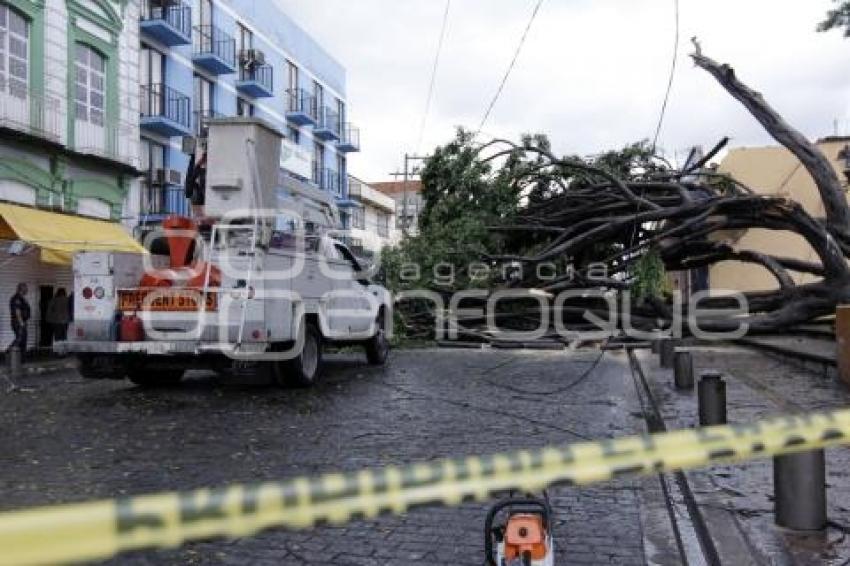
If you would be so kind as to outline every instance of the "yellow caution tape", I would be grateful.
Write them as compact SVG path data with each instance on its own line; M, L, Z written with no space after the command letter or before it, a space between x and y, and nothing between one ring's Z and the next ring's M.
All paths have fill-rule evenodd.
M134 497L0 513L0 564L37 564L104 559L126 550L178 546L186 541L220 536L245 537L270 527L309 528L322 523L341 524L358 517L371 518L383 513L402 513L413 507L428 504L456 505L467 499L480 500L510 489L533 492L555 484L588 484L626 475L673 471L807 450L850 442L850 409L833 412L780 417L751 424L712 427L614 439L485 456L475 456L291 480Z

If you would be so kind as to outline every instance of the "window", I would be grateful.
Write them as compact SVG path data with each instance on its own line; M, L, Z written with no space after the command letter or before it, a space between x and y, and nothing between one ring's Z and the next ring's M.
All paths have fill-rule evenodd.
M160 87L164 82L165 56L158 51L142 43L139 53L141 108L141 114L145 116L158 115L165 111L165 108L161 108L162 102Z
M293 93L298 90L299 86L299 78L298 67L291 61L287 60L288 87L289 90Z
M214 112L214 84L210 81L198 75L194 75L193 80L193 97L192 102L193 108L193 114L195 118L195 130L197 135L202 135L203 123L205 118L212 117Z
M86 44L77 44L75 56L75 111L76 119L80 121L86 121L99 126L103 126L104 120L105 100L106 94L105 90L106 86L105 76L106 70L106 58Z
M0 91L4 92L8 89L9 93L18 98L27 98L28 94L29 74L29 23L25 18L12 8L0 3Z
M317 111L321 113L324 106L324 90L322 85L314 80L314 94Z
M384 237L388 237L389 233L389 215L382 212L377 212L377 231L378 235Z
M361 229L365 229L365 208L357 207L353 209L352 208L351 221L352 228Z
M192 11L197 25L204 26L212 26L212 0L201 0L199 4L199 9Z
M337 171L341 178L345 178L346 166L346 160L341 154L337 154Z
M313 162L313 182L323 186L322 177L324 171L325 165L324 146L320 143L316 142L314 143Z
M287 125L287 138L291 141L296 144L300 144L300 131L295 127Z
M345 105L343 101L339 99L336 99L336 103L338 119L338 131L341 135L344 129L345 117Z
M237 116L244 117L249 117L254 116L254 105L248 101L242 98L237 98Z
M238 33L239 49L242 51L248 50L253 48L253 32L243 25L237 22Z
M164 83L165 57L162 53L142 43L139 54L140 60L140 84L143 86L151 86Z
M145 138L141 138L141 168L145 173L141 185L141 213L146 214L164 212L164 207L162 189L156 182L157 170L165 168L165 146Z

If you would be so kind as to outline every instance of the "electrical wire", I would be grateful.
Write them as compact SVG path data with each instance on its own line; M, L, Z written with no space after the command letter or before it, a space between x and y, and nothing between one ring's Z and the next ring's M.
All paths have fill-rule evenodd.
M451 0L446 0L445 10L443 16L440 34L432 68L430 82L424 111L417 139L416 152L418 154L420 150L426 128L433 96L438 68L446 31L448 18L451 4Z
M663 123L668 105L673 83L677 64L680 40L680 23L679 0L674 0L674 15L675 23L674 44L672 61L665 95L659 117L652 144L652 152L655 153L657 143Z
M538 0L518 44L511 61L493 98L490 103L476 131L474 138L478 136L486 123L505 86L510 75L515 65L534 21L544 1L545 0Z

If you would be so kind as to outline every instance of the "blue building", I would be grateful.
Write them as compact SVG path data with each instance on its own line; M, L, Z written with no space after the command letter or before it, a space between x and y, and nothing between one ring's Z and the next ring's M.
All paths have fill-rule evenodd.
M166 214L189 212L182 185L189 157L182 149L182 136L205 136L205 122L212 116L258 116L279 128L285 134L281 163L287 182L317 187L335 197L345 225L348 196L347 156L359 149L359 130L349 122L346 98L346 69L271 1L237 0L141 0L139 23L140 168L145 174L138 186L138 217L142 223L160 221Z

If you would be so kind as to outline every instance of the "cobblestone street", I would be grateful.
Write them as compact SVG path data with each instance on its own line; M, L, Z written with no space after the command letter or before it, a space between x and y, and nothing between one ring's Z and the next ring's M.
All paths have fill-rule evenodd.
M194 373L177 389L143 390L123 381L84 381L74 371L24 378L31 391L0 395L0 487L3 509L142 493L286 478L299 475L607 437L645 431L625 355L578 352L427 350L396 351L385 368L372 368L358 355L332 355L323 382L312 390L286 390L221 382L208 374ZM252 538L194 543L173 551L149 551L119 556L113 564L193 563L212 564L280 563L309 564L481 564L483 560L483 521L488 505L467 503L459 508L418 509L403 517L389 517L302 532L271 531ZM617 481L583 489L561 488L549 492L554 514L557 555L571 564L641 564L645 562L643 521L652 508L656 478Z

